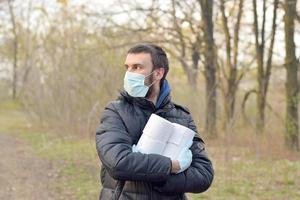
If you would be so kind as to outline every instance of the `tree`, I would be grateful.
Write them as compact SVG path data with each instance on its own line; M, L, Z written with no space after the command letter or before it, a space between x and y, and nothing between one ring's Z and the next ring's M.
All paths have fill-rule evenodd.
M194 2L190 3L193 5L188 5L188 3L184 1L180 1L172 0L171 2L172 6L171 13L171 17L173 25L171 29L175 37L172 39L176 40L178 37L178 43L173 44L176 48L170 47L172 48L167 48L167 51L180 62L187 77L189 85L194 89L196 89L199 69L200 52L202 44L202 32L200 22L194 18L192 14L197 11L197 7ZM176 15L179 11L183 13L183 17L179 17ZM189 25L188 28L183 26L184 21ZM165 30L168 32L168 29Z
M255 48L256 54L257 72L257 76L258 88L256 93L257 95L257 106L256 111L257 109L256 126L257 132L263 132L265 120L265 112L267 92L268 92L269 81L271 74L272 64L273 48L275 39L276 31L276 22L277 14L278 0L274 0L273 5L273 16L272 23L271 38L268 49L266 49L266 30L265 32L266 24L266 12L267 14L266 0L263 0L263 13L261 28L259 31L257 8L257 0L253 0L253 15L254 21L253 25L255 38ZM266 60L264 55L268 55Z
M232 124L232 121L234 116L235 104L236 94L238 87L239 82L244 74L242 73L238 77L238 62L239 42L239 38L241 19L242 17L244 0L240 0L238 6L236 21L234 27L233 38L232 40L232 35L229 28L228 21L228 17L225 12L225 0L220 0L220 9L222 17L222 23L225 37L226 49L226 62L225 66L223 70L225 79L224 87L220 87L224 97L225 122L224 125L227 127L228 124Z
M298 96L299 88L298 83L299 85L298 78L298 67L299 63L296 58L295 51L295 45L294 36L295 28L296 10L297 0L285 0L284 6L285 14L284 18L285 36L285 50L286 54L285 57L286 79L286 120L285 124L286 128L285 142L287 147L291 150L299 151L299 136L298 130L299 132L298 117Z
M18 72L17 74L18 62L18 37L16 27L15 15L12 3L13 3L12 0L8 0L9 11L11 19L12 28L13 38L13 72L12 89L12 98L14 99L16 98L17 90Z
M216 60L215 47L212 17L213 15L213 1L209 0L198 0L201 7L201 14L203 22L204 40L205 47L204 48L204 58L205 72L206 94L206 121L205 125L206 132L212 137L217 137L216 126L216 110L217 98L216 85L217 87L216 80Z

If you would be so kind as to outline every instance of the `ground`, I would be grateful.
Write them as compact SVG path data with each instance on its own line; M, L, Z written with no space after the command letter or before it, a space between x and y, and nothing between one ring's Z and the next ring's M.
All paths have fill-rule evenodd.
M55 191L54 184L55 186L56 173L55 169L52 164L52 163L44 159L34 156L32 148L23 141L12 136L4 133L0 133L0 180L0 199L11 200L37 200L41 199L48 200L61 199Z
M85 190L78 190L79 185L83 188L92 188L87 184L94 181L83 180L89 172L82 170L81 165L74 165L75 159L71 159L74 154L79 155L75 148L87 154L86 151L82 151L82 146L68 140L67 145L62 138L54 136L52 137L39 127L35 128L31 125L27 115L23 112L13 106L0 104L0 182L0 199L7 200L64 200L87 199L91 199L89 195L86 195Z

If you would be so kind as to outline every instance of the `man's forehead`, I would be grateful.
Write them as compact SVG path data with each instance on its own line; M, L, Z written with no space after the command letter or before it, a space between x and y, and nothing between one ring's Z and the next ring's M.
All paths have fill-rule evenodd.
M138 53L134 54L130 53L126 56L125 64L129 65L138 64L147 64L151 63L151 55L148 53Z

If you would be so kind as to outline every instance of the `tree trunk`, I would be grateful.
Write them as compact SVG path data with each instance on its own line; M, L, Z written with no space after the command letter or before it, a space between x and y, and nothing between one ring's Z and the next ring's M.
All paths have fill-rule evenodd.
M213 27L212 17L213 11L213 1L209 0L197 0L200 4L202 12L202 19L204 23L204 32L205 52L204 56L205 60L205 72L206 94L206 121L205 128L210 137L217 137L216 126L216 101L217 97L216 86L216 62L214 46Z
M197 77L198 73L194 70L193 69L189 69L187 72L187 74L188 84L194 89L198 88L197 87Z
M12 28L14 38L13 41L13 69L12 92L12 98L15 99L16 99L17 89L17 81L18 77L17 70L17 66L18 48L18 41L16 29L15 15L14 14L12 2L11 0L8 0L8 3L11 20L12 25L13 29Z
M214 75L215 75L215 69L211 68L209 69L207 69L205 77L206 83L206 118L205 129L209 136L213 138L217 137L216 126L216 100L217 96L216 89L216 79Z
M177 58L180 62L183 68L183 70L187 77L187 81L189 85L192 89L196 89L197 87L197 78L198 74L197 70L195 70L190 66L189 65L186 61L187 60L185 60L180 57L181 58Z
M256 129L257 133L262 133L264 131L265 117L265 109L266 95L263 91L262 87L264 86L262 85L261 84L258 88L258 91L256 101L256 109L257 113L256 120ZM261 79L260 81L262 81Z
M285 142L288 149L292 150L299 151L299 147L298 128L299 130L298 121L298 89L299 91L298 84L298 64L295 54L294 29L294 23L296 14L296 10L297 0L285 0L285 14L284 18L285 32L285 46L286 56L285 58L286 74L286 131Z
M242 17L244 0L239 0L238 8L238 12L236 18L236 22L234 26L233 38L230 32L228 22L228 17L233 17L226 14L225 0L220 0L220 10L222 14L222 19L223 29L225 37L226 51L226 69L222 70L224 71L225 82L226 88L225 86L223 91L224 99L224 106L225 118L223 126L226 130L228 125L232 128L234 120L234 113L235 105L236 91L238 86L237 73L238 58L239 44L239 35L241 20ZM226 71L228 71L230 75L226 75Z
M267 60L265 64L265 53L266 48L265 35L265 30L267 6L267 1L263 0L263 16L262 20L261 31L259 31L258 25L257 2L256 0L253 0L253 13L254 21L253 26L254 24L255 42L256 57L257 67L257 78L258 86L256 102L256 129L257 133L261 133L264 131L265 121L265 111L267 94L268 90L268 86L271 73L272 65L273 48L275 39L276 31L276 22L277 16L278 0L274 0L273 7L273 18L272 25L271 40L268 48L267 55Z
M234 116L235 105L236 89L237 91L235 82L230 82L229 80L228 85L227 92L225 98L225 116L226 124L225 129L227 125L232 125Z

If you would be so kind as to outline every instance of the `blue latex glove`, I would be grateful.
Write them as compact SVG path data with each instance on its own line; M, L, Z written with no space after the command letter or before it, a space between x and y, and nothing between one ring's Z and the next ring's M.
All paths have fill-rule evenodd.
M185 147L190 148L192 146L193 142L192 140L188 142L185 146Z
M192 153L190 149L189 149L191 146L193 142L191 140L190 142L186 144L186 145L182 150L179 155L177 160L178 160L180 166L180 170L177 173L177 174L182 172L184 171L191 165L192 161Z
M138 149L137 145L134 144L132 147L132 152L140 152L139 147Z
M180 169L177 173L177 174L182 172L184 171L191 165L192 161L192 154L191 150L187 149L189 148L184 148L180 153L178 159L177 159L179 163Z

